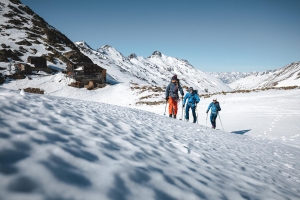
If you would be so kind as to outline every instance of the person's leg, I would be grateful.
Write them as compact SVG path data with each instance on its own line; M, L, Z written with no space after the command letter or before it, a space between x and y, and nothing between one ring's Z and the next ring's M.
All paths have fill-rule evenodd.
M211 113L211 120L212 126L215 130L216 126L216 123L217 113Z
M172 117L173 107L173 102L171 97L170 96L168 101L169 105L169 117Z
M211 123L213 129L214 127L214 116L212 112L210 116L210 119Z
M190 107L189 104L186 104L186 107L185 118L188 122L189 119L189 111Z
M191 108L193 116L193 123L196 123L197 119L197 118L196 114L195 109L197 107L193 106Z
M217 112L214 117L214 128L216 128L216 124Z
M173 99L173 110L174 118L176 118L178 110L178 101L175 99Z

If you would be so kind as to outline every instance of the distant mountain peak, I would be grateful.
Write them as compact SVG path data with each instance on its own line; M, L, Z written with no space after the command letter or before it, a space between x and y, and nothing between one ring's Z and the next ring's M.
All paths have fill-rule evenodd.
M155 50L152 54L152 56L155 56L162 57L162 53L156 50L156 52Z
M105 45L100 48L105 49L109 49L113 47L109 45Z
M187 64L190 64L187 60L183 59L181 59L181 61Z
M134 53L131 54L127 57L130 59L137 58L137 55Z
M82 40L83 41L77 42L75 42L76 44L83 47L87 47L91 49L92 49L86 42Z
M9 0L10 2L17 5L22 4L20 1L21 0Z
M107 69L107 73L113 82L121 82L126 83L133 82L139 84L165 85L169 84L170 79L175 73L181 80L181 84L184 86L188 86L192 85L199 90L199 92L205 93L208 89L210 92L225 91L231 90L229 87L216 78L205 74L201 71L196 69L186 60L173 57L167 56L158 51L154 51L152 55L146 58L141 56L137 56L134 52L125 57L122 53L118 51L113 47L106 45L96 50L91 50L86 47L80 46L76 43L79 48L84 54L92 59L94 63Z

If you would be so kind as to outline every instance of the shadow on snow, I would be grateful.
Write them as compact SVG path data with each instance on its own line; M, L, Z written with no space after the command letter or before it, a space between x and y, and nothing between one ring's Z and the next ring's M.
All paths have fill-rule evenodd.
M236 134L241 134L242 135L250 131L252 129L249 129L247 130L233 131L230 132Z

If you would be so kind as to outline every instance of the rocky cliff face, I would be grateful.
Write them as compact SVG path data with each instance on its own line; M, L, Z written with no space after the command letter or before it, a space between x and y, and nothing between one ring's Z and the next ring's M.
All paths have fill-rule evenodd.
M1 33L0 42L0 62L9 62L9 58L18 61L24 61L29 56L44 56L50 64L60 66L58 67L64 68L68 62L92 62L87 56L83 55L70 39L49 24L41 17L32 11L28 6L24 5L18 0L1 0L0 5L0 35Z

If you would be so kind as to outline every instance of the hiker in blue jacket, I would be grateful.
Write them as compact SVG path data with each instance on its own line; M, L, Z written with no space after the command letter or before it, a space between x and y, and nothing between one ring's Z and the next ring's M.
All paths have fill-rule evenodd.
M185 102L187 101L186 107L185 118L188 122L189 118L189 109L191 108L193 116L193 123L196 123L197 119L196 112L195 112L197 105L200 101L200 99L198 95L196 90L193 90L193 87L190 87L188 92L185 96L183 102L183 107L185 107Z
M222 110L221 109L219 102L218 103L217 98L213 98L213 102L210 103L206 112L207 114L211 108L210 122L211 120L212 128L215 129L216 127L216 119L218 115L218 112Z

